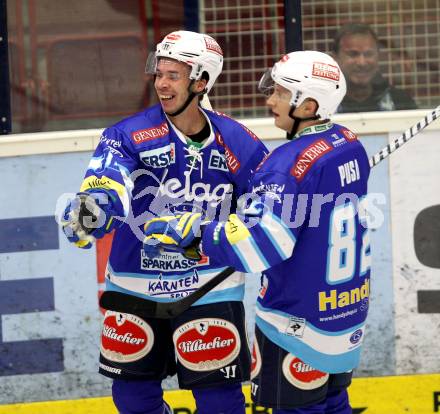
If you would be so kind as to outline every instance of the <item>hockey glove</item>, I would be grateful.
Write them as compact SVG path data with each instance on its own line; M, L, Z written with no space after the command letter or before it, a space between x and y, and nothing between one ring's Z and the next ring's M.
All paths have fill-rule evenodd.
M72 243L81 248L90 249L95 239L101 238L106 234L112 231L115 226L113 203L105 192L82 192L77 194L75 198L71 200L64 211L61 222L62 229L68 240Z
M196 260L200 260L201 257L198 248L200 241L199 233L202 219L200 213L184 213L178 215L159 217L148 221L144 226L144 231L145 235L143 248L145 253L149 258L153 258L159 255L162 249L176 251L180 252L188 258Z

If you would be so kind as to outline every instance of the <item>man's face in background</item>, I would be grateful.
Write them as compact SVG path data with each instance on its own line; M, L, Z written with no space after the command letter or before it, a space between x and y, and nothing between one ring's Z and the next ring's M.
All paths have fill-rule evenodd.
M339 50L335 57L339 64L345 76L348 83L354 86L360 87L364 87L370 84L378 70L378 63L379 53L377 44L374 38L369 34L347 34L340 39Z

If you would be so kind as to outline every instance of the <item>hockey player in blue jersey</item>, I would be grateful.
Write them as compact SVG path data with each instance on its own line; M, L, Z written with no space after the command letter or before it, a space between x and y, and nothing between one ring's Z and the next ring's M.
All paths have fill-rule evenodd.
M274 150L260 165L253 176L247 201L242 199L243 209L229 216L226 221L213 221L200 214L188 214L150 220L145 226L145 244L147 253L151 244L159 242L161 248L189 248L198 244L202 252L217 263L227 264L245 272L262 272L262 284L256 306L256 328L253 352L252 379L252 397L257 404L273 408L276 414L299 413L351 413L347 391L354 368L358 365L369 301L370 249L364 206L370 169L367 154L354 132L329 120L346 93L345 79L337 63L329 55L311 50L287 54L262 77L259 88L268 95L267 104L273 114L276 126L287 132L290 141Z
M211 36L186 31L177 31L167 35L147 60L147 72L154 75L154 84L160 104L127 118L105 130L91 160L79 193L66 209L62 223L63 229L70 241L83 248L89 248L95 239L115 230L112 247L106 273L106 288L158 301L173 301L191 293L209 280L226 266L205 256L187 258L178 252L164 252L150 259L144 252L142 226L149 217L197 211L215 220L235 209L237 200L247 189L250 177L267 152L264 146L251 131L223 114L202 109L199 104L203 95L208 93L222 70L223 58L221 48ZM113 379L113 399L121 414L161 414L171 412L162 399L161 380L177 372L180 387L192 390L200 414L245 414L245 405L240 383L249 379L251 355L246 336L243 304L244 274L237 271L230 279L204 297L185 313L172 320L160 320L107 311L104 318L101 342L100 373Z

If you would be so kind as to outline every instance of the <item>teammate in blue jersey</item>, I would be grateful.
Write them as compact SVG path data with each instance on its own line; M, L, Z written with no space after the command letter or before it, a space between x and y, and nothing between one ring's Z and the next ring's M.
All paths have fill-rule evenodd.
M187 212L199 212L213 220L228 216L235 208L237 200L248 188L250 176L268 151L254 134L242 125L223 114L204 109L199 105L203 95L208 93L222 70L223 58L221 48L211 36L187 31L177 31L167 35L147 60L147 72L154 75L154 84L160 104L127 118L105 130L91 160L79 193L66 209L62 223L63 229L70 241L83 248L89 248L95 239L115 230L112 247L106 273L106 288L158 301L174 301L196 290L226 267L206 256L188 258L177 252L164 252L149 258L144 252L142 226L148 218ZM249 379L251 355L246 336L243 304L244 274L237 271L233 276L208 294L182 315L169 321L107 311L104 318L101 343L100 373L113 379L113 399L121 414L161 414L171 412L162 399L161 380L177 372L180 387L192 390L200 414L245 414L245 405L240 382Z
M368 309L370 278L370 249L364 206L370 169L367 154L354 133L329 120L346 93L345 79L337 63L328 55L310 50L287 54L262 77L259 88L268 95L267 104L273 114L276 126L287 132L290 141L274 150L260 165L253 176L247 203L243 200L244 209L230 215L226 221L210 220L198 214L172 216L147 222L145 226L145 245L159 241L162 248L189 248L201 242L200 249L212 262L226 264L245 272L262 272L262 284L256 307L256 325L252 371L252 397L260 405L274 408L274 413L352 413L346 390L351 381L352 371L358 365Z

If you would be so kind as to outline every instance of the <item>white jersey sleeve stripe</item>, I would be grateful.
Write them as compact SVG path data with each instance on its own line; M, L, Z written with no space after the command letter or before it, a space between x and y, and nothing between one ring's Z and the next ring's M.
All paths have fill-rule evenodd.
M247 272L252 273L260 272L268 268L269 265L260 250L251 237L246 237L248 238L243 239L232 245L231 245L245 268L246 268Z
M260 224L266 235L270 240L272 244L276 249L283 260L285 260L291 256L296 242L296 240L289 230L281 220L277 217L270 213L265 213L262 217Z

